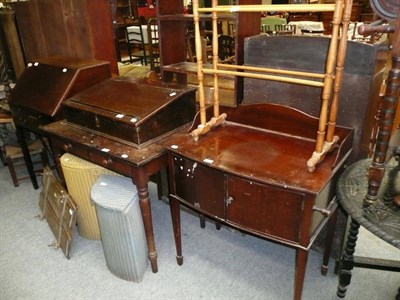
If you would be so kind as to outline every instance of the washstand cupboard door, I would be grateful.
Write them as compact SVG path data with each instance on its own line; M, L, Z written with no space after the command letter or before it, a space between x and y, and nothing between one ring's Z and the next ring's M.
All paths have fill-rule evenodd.
M226 222L238 227L262 236L275 238L281 240L291 241L297 244L300 240L301 231L304 215L304 207L305 195L302 193L266 184L262 184L239 177L228 175L227 182L227 195Z
M225 179L224 173L191 160L173 155L173 170L175 194L191 206L200 211L218 218L225 219Z

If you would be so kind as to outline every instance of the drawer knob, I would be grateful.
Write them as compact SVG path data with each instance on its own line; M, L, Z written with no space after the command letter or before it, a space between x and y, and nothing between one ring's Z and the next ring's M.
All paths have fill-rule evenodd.
M106 159L103 159L102 163L104 164L102 165L109 166L112 162L111 158L105 158Z
M65 144L63 145L63 149L67 152L67 151L71 150L72 146L70 143Z
M314 212L315 211L317 211L324 215L324 216L329 217L331 214L332 213L331 210L323 208L320 208L315 205L313 207Z

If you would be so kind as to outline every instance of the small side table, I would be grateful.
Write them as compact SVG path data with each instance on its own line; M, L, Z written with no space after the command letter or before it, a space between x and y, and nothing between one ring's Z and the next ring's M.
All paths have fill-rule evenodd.
M385 270L388 271L400 272L400 260L391 260L361 257L355 257L354 255L359 227L362 226L367 230L386 242L400 249L400 208L393 203L394 194L400 192L400 164L393 159L388 163L378 196L379 200L374 204L367 207L363 207L363 201L367 192L368 184L368 169L371 164L371 159L365 159L351 165L341 176L338 181L337 188L337 200L347 213L350 218L350 225L344 252L341 256L339 275L339 284L337 292L337 296L341 298L345 297L347 288L350 283L352 274L352 268L357 267ZM400 287L399 292L395 299L400 299Z

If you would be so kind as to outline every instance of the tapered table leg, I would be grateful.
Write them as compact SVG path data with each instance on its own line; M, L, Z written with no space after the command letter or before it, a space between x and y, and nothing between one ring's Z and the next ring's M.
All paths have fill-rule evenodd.
M307 262L308 258L308 251L303 249L296 249L296 264L295 268L294 293L294 299L297 300L301 300L303 288L306 269Z
M181 234L180 213L180 204L178 200L173 197L170 197L170 206L174 236L176 248L176 257L178 265L182 265L183 263L182 249L181 238Z

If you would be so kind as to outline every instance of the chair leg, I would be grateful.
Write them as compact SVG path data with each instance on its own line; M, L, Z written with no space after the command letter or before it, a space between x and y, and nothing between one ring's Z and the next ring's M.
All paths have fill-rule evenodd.
M43 168L47 167L45 166L48 165L50 166L48 157L46 149L43 149L41 153L40 154L42 165Z
M13 163L12 159L8 156L6 156L6 162L12 179L14 186L17 187L19 186L19 184L16 173Z
M130 46L129 42L126 42L126 47L129 58L129 62L132 63L133 61L132 57L131 44ZM121 59L122 61L122 58Z
M7 165L3 152L3 151L4 150L0 149L0 159L4 167L5 166Z

